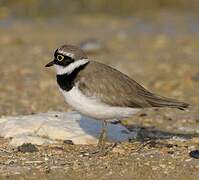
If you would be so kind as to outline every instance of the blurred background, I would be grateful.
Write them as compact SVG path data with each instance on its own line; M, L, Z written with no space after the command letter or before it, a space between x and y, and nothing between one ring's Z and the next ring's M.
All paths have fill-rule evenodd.
M73 13L81 15L82 13L91 14L100 14L105 13L110 15L125 16L133 15L138 12L149 11L157 11L165 9L169 10L180 11L187 11L189 12L198 11L199 4L198 0L151 0L145 1L147 0L124 0L126 1L118 0L108 0L110 1L102 0L1 0L1 16L19 16L40 17L38 16L45 17L49 17L56 16L73 14Z
M55 74L53 70L43 67L47 62L52 59L54 50L61 45L66 43L78 45L88 53L90 58L110 65L129 75L149 89L159 94L188 102L194 105L199 104L199 67L199 23L198 18L199 0L124 0L41 0L0 0L0 100L0 115L30 114L37 112L44 112L52 110L66 111L70 109L65 104L56 86ZM191 113L195 118L198 109L196 106Z

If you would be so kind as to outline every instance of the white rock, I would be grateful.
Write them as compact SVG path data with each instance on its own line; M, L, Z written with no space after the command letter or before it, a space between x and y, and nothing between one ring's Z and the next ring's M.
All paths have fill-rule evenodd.
M81 115L76 112L63 113L61 112L50 112L48 113L42 113L31 115L10 117L6 117L0 118L0 136L3 137L8 138L12 137L10 144L14 146L20 145L24 143L31 143L40 145L45 144L54 143L58 142L55 140L72 140L74 144L97 144L98 137L101 131L101 122ZM134 138L137 134L129 131L123 126L119 124L114 124L108 123L108 141L118 142L125 141L130 138Z
M40 145L45 145L49 144L58 143L57 141L48 139L46 138L41 137L37 136L33 136L24 134L16 136L10 141L10 145L15 146L19 146L23 144L24 143L30 143Z

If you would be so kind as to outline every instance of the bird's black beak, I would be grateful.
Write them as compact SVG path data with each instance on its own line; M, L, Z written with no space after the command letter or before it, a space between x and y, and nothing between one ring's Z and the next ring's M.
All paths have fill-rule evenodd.
M50 67L54 65L54 61L53 61L49 62L49 63L44 66L46 67Z

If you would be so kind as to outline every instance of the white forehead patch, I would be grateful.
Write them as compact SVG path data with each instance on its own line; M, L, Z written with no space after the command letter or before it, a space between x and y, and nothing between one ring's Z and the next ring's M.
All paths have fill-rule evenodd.
M54 65L57 73L57 75L69 74L73 72L76 68L89 62L89 60L87 59L80 59L82 60L78 60L73 62L67 66L66 67L59 65L56 64Z
M67 52L60 50L58 50L58 54L59 53L72 58L73 60L74 58L74 54L72 53Z

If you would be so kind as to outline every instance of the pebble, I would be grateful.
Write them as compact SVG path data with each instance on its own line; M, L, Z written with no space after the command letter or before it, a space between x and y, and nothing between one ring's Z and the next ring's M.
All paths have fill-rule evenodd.
M74 145L73 141L71 140L64 140L64 144Z
M194 150L190 152L189 155L194 158L197 159L199 159L199 150Z
M186 159L185 162L189 162L193 159L190 158L188 159Z
M12 165L16 162L18 161L16 160L9 160L4 163L6 165Z
M142 113L138 116L143 117L147 116L147 114L146 113Z
M199 144L199 137L195 137L190 140L195 144Z
M162 168L166 168L166 165L162 164L158 165Z
M115 153L121 154L125 154L125 150L121 148L117 148L117 147L113 149L112 152Z
M195 149L197 147L193 146L189 146L188 149L189 150L191 151Z
M144 163L144 165L149 166L150 164L151 163L148 162Z
M44 161L37 160L35 161L26 161L25 164L42 164L43 162Z
M196 74L192 76L192 80L195 81L199 81L199 74Z
M150 167L153 169L151 170L158 170L160 168L155 166L154 166Z
M26 143L22 144L20 147L19 145L17 149L19 149L17 150L24 153L28 152L32 152L30 153L34 152L38 152L38 148L33 144L29 143Z

